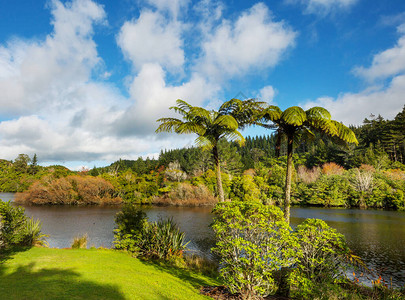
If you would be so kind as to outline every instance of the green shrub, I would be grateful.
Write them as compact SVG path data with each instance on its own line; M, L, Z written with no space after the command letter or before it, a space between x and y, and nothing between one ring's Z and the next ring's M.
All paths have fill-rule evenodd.
M146 225L147 221L146 214L141 210L139 206L128 204L123 206L122 210L118 212L115 218L116 228L114 231L115 238L114 243L116 249L126 250L135 254L139 253L139 245L141 242L141 236L143 229Z
M318 219L306 219L303 223L297 226L295 233L298 239L300 246L300 253L297 264L290 275L290 282L297 297L302 297L309 300L318 290L318 292L330 284L335 284L345 278L345 271L349 265L350 251L346 244L344 236L329 226L323 221Z
M115 239L114 243L116 249L126 250L140 256L156 258L169 260L170 259L182 256L187 244L184 242L185 234L181 232L172 219L164 220L160 220L156 222L148 222L146 215L140 208L132 205L126 205L116 216L116 220L117 227L114 231Z
M0 250L16 245L20 244L24 239L25 235L26 217L24 213L24 209L20 207L13 207L10 202L2 202L0 199Z
M41 233L41 223L39 220L27 219L24 213L26 211L21 207L13 207L10 202L4 202L0 200L0 251L15 246L33 246L46 245L46 239L47 235Z
M144 256L155 258L168 260L177 257L182 257L183 252L186 248L187 243L184 243L185 234L179 230L179 229L172 219L162 220L150 223L146 223L141 233L141 239L139 245L141 254Z
M29 246L48 246L46 239L46 238L50 236L47 234L43 234L41 230L42 230L42 224L40 220L35 220L31 218L27 220L26 225L26 229L23 244Z
M71 247L73 249L86 249L87 247L88 238L87 234L83 234L85 235L75 237L72 242Z
M263 296L274 292L277 288L273 276L273 272L283 267L291 266L296 260L295 256L298 245L294 236L290 234L290 226L285 222L281 210L277 207L264 205L258 202L234 201L218 203L214 209L216 215L212 226L217 240L214 252L220 257L220 273L226 285L232 293L239 292L244 297L255 297L259 295Z

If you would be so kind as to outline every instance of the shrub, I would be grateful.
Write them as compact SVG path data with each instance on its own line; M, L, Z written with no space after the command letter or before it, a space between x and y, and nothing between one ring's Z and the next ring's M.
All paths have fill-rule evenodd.
M342 175L344 172L345 171L343 167L333 162L331 162L323 164L322 169L322 173L328 175Z
M290 282L295 291L296 295L305 299L309 299L320 287L324 287L328 284L333 284L339 282L345 278L345 271L349 265L350 251L346 244L344 236L329 226L323 221L318 219L306 219L303 223L297 226L295 233L298 239L301 249L297 264L290 276Z
M141 234L147 222L146 214L141 210L139 206L128 204L123 206L122 210L118 212L115 218L116 228L114 231L114 238L115 236L114 244L116 249L126 250L135 254L139 253L139 245L141 242Z
M46 238L50 236L48 234L44 234L41 232L42 228L42 224L40 220L35 220L31 218L27 220L26 225L26 230L23 243L28 246L48 246L46 239Z
M24 213L26 211L21 207L13 207L10 202L2 202L0 199L0 251L15 246L34 246L45 245L47 244L45 238L49 235L41 234L41 223L39 220L27 219Z
M116 215L116 221L117 227L114 231L115 239L114 243L116 249L126 250L140 256L169 260L175 258L182 257L183 252L186 248L187 243L184 242L185 234L181 232L172 219L164 220L160 220L156 222L148 222L145 213L138 207L131 205L127 205Z
M91 204L117 204L122 202L122 198L116 197L112 184L101 178L90 176L75 176L62 177L57 179L49 177L44 178L40 181L35 182L26 192L21 193L17 193L15 201L17 203L25 203L37 205L56 204L82 205Z
M71 243L71 248L74 249L86 249L87 247L88 238L87 234L85 234L81 236L76 236L73 240L72 245Z
M2 202L0 199L0 250L14 246L20 244L24 239L25 235L26 217L24 213L24 209L20 207L13 207L10 202Z
M273 272L283 267L291 266L295 261L296 250L298 245L294 236L290 235L290 228L284 219L281 210L274 206L267 206L258 202L235 201L218 203L214 209L216 215L212 226L217 240L214 252L220 257L220 273L225 283L232 293L240 292L243 297L255 297L259 295L263 296L274 292L277 288L273 276Z
M306 183L304 184L309 184L314 182L317 181L321 174L321 171L319 167L314 167L310 169L302 165L299 165L297 171L297 175L301 182Z

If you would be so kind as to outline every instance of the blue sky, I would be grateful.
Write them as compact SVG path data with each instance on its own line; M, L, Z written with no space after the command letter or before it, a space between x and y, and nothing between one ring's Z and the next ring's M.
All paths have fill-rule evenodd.
M156 156L161 150L193 145L193 137L154 133L157 118L173 114L168 109L179 98L199 106L216 109L223 101L236 97L254 97L285 108L296 104L306 108L318 105L326 107L335 119L348 124L359 124L373 112L391 120L405 105L405 1L333 0L229 1L155 0L140 1L132 0L103 1L79 0L68 1L46 0L0 0L0 158L12 160L20 153L37 154L41 164L63 164L73 169L83 166L104 166L120 158L135 159L139 156ZM244 134L266 134L264 129L250 128Z

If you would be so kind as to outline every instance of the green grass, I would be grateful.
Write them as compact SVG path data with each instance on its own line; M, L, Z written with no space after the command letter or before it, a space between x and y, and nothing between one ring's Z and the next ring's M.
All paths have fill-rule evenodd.
M199 294L199 287L206 285L218 285L215 280L183 269L136 259L125 253L111 250L89 249L65 249L31 248L33 249L12 254L0 263L0 299L115 299L210 299Z

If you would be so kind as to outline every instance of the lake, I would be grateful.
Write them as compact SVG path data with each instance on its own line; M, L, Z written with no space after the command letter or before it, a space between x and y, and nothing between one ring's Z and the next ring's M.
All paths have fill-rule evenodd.
M291 211L291 226L295 226L307 218L318 218L322 219L345 236L351 249L365 261L369 267L374 269L388 281L392 278L394 284L402 287L405 283L405 212L378 210L341 209L319 208L300 208L294 207ZM70 246L74 237L87 233L89 238L88 246L102 247L112 247L114 222L114 217L120 208L116 206L110 207L100 207L92 206L82 207L60 206L25 206L27 215L43 221L43 232L50 235L48 239L50 247L64 248ZM191 241L188 248L199 254L209 256L209 250L213 243L213 233L209 226L212 221L211 207L143 207L150 221L171 217L186 234L186 239ZM10 193L0 193L0 199L6 200L12 200L14 195Z

